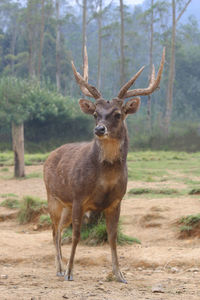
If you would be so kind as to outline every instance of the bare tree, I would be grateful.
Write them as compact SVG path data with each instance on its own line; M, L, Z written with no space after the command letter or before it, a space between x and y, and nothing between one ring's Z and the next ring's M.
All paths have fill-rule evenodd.
M27 9L27 15L28 33L28 39L29 57L29 77L31 78L35 76L35 69L34 54L35 56L34 49L34 24L33 19L34 5L35 5L33 0L28 0Z
M41 17L40 34L40 43L38 59L38 67L37 74L39 80L40 78L41 68L42 54L43 50L44 36L45 17L45 10L44 3L45 5L45 0L42 0L41 3Z
M60 80L61 74L60 57L61 52L60 47L60 14L60 0L56 0L56 82L57 90L60 91L61 85Z
M82 56L84 62L84 50L86 46L87 34L86 36L87 20L87 0L83 0L82 11L83 9L82 18Z
M170 63L169 67L168 84L167 90L166 105L165 126L165 135L168 136L169 132L169 128L171 121L172 112L173 104L173 93L175 74L175 52L176 36L176 32L177 24L180 19L186 10L188 6L191 2L193 0L188 0L181 10L177 17L175 16L177 15L176 8L176 0L172 0L172 25L171 46Z
M99 5L98 22L98 63L97 80L97 88L100 89L101 85L101 60L102 44L102 0L99 0Z
M120 0L120 85L123 85L125 78L125 63L124 46L124 8L123 0Z

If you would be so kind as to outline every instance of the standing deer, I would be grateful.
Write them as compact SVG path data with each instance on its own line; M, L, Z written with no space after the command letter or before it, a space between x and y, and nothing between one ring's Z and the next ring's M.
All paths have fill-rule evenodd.
M111 248L112 260L112 269L117 281L127 283L119 268L116 245L117 229L120 212L121 201L126 192L127 184L127 166L126 162L128 149L128 134L125 120L128 114L133 114L138 110L140 103L139 97L124 102L125 98L143 95L148 95L154 92L159 86L163 69L165 57L165 48L163 51L162 58L157 76L155 79L155 69L153 68L148 88L128 90L144 69L143 67L122 87L117 97L109 101L103 99L100 92L93 86L88 83L88 60L85 48L84 68L83 77L77 72L72 61L72 67L76 81L85 95L94 98L95 102L84 99L79 99L79 104L82 111L93 116L95 120L96 125L94 129L94 138L91 142L75 143L67 144L60 147L51 153L44 166L44 179L47 192L49 213L51 217L53 230L53 239L56 251L56 260L57 276L64 276L65 280L73 280L73 265L76 248L80 237L80 232L83 215L89 211L103 211L105 215L109 243ZM61 231L72 223L73 232L71 253L65 273L62 262L61 243Z

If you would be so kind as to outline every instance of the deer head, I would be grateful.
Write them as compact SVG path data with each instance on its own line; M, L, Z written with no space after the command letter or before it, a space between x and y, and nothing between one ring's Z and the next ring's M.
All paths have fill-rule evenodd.
M83 76L82 76L77 72L73 62L72 63L72 67L75 78L80 87L80 88L84 95L94 98L95 102L85 99L80 99L79 104L81 109L84 113L93 115L96 121L96 126L94 131L95 135L99 138L115 138L119 135L121 126L127 115L135 113L138 109L140 105L140 97L135 97L136 96L148 95L153 93L159 86L163 70L165 59L165 47L163 50L162 57L160 65L157 76L155 76L155 67L153 66L149 84L148 88L129 90L130 88L142 72L144 68L144 65L120 90L118 96L110 101L104 100L101 95L97 88L93 86L88 83L88 59L87 52L85 46L84 53ZM134 97L126 102L124 100L131 97Z

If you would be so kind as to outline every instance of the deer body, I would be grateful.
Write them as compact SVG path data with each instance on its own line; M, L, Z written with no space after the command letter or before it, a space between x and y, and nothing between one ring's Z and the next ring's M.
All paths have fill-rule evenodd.
M87 57L85 54L86 62L86 68L84 68L84 78L77 72L73 64L72 65L75 77L84 94L97 100L94 102L82 98L79 102L80 107L83 112L94 116L96 125L94 131L94 136L93 142L68 144L62 146L51 153L44 166L44 177L47 193L49 212L52 220L53 236L56 252L56 264L58 276L64 276L66 280L73 280L73 263L77 244L80 238L80 232L83 215L88 211L103 211L105 215L109 243L111 248L113 273L118 281L122 282L126 282L119 268L116 245L117 232L117 228L120 212L121 201L126 191L127 183L127 167L126 163L128 148L128 136L125 121L128 114L133 114L138 110L140 103L140 98L133 98L125 103L124 98L136 95L150 94L158 87L161 77L164 61L164 52L156 80L154 69L153 70L149 86L147 89L139 89L126 92L139 75L143 69L142 69L121 89L117 98L107 101L102 98L100 93L95 87L91 86L87 83ZM61 233L63 229L71 224L73 229L71 255L65 272L62 264L61 241Z
M126 157L127 149L127 144L122 147L125 149L113 149L113 144L111 141L112 152L119 151L119 156L113 155L114 162L112 160L111 153L104 149L104 145L99 145L97 141L93 141L89 143L82 143L68 144L64 145L52 152L44 166L44 176L48 194L55 195L63 206L72 207L72 202L77 201L81 207L82 205L83 214L89 210L97 210L101 211L106 208L117 198L122 198L126 190L127 178ZM108 152L108 157L107 159L105 152ZM105 148L109 147L107 144Z

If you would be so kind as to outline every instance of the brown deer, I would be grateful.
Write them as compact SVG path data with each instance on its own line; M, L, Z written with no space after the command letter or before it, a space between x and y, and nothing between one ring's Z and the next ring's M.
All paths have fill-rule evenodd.
M83 215L89 211L95 211L104 212L105 216L109 243L111 248L113 273L118 281L127 283L119 268L116 246L117 228L120 212L121 201L126 192L127 184L127 167L126 163L128 148L128 135L125 120L128 114L133 114L138 110L140 103L140 97L134 98L125 102L124 99L131 97L151 94L159 87L165 59L165 50L163 50L162 58L157 76L155 79L155 69L153 68L148 88L128 90L144 69L143 67L122 87L117 97L109 101L103 99L100 92L93 86L88 83L88 62L86 50L84 61L84 73L83 77L77 72L72 61L72 67L76 81L85 95L94 98L95 102L84 99L79 99L79 104L81 109L84 113L92 115L95 119L94 138L91 142L75 143L67 144L60 147L51 153L44 166L44 179L47 191L49 212L51 217L53 230L53 239L56 251L56 258L57 276L64 276L65 280L73 280L73 265L76 248L80 237L80 232ZM70 258L65 272L62 264L61 241L61 233L63 229L71 224L73 229L72 244Z

